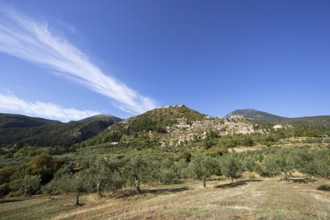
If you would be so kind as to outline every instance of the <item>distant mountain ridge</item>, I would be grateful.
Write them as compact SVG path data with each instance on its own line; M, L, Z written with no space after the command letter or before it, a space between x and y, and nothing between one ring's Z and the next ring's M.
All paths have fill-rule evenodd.
M237 116L245 118L252 121L263 122L277 123L281 123L289 119L289 118L279 116L265 112L253 109L239 109L241 110L236 110L232 112L231 112L227 115L225 117Z
M109 127L111 125L123 119L108 115L93 116L79 121L73 121L66 123L52 120L13 114L0 114L0 146L5 145L14 145L19 144L37 146L45 147L58 145L65 146L70 146L85 140L98 134Z
M330 116L316 116L302 117L292 118L284 117L257 110L253 109L242 109L240 110L236 110L232 112L225 116L226 117L236 116L244 118L252 121L261 122L265 122L277 124L285 124L298 125L317 126L321 126L330 127Z
M28 127L36 127L54 123L56 124L60 124L60 122L58 121L45 119L41 118L25 116L25 115L14 114L10 114L0 113L0 129L5 128L9 128Z

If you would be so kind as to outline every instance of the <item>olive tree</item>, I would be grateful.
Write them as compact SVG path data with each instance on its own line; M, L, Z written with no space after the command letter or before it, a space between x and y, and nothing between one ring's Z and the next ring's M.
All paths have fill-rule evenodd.
M99 157L92 163L90 168L89 169L89 173L91 176L91 178L96 187L97 194L101 197L103 188L110 188L110 189L114 190L121 187L124 183L123 179L121 177L121 173L120 168L122 165L121 161L115 158L103 157Z
M81 193L89 191L92 191L93 183L92 178L90 174L87 170L87 169L78 170L74 173L71 169L64 168L57 171L59 172L55 174L56 179L55 177L50 184L54 184L56 190L69 194L71 192L76 194L75 199L75 205L80 205L79 200ZM49 186L52 187L54 186Z
M261 170L261 174L267 176L273 176L277 175L281 173L283 174L283 179L285 180L289 180L289 176L288 174L294 170L294 159L290 150L288 149L276 149L274 153L273 151L272 154L270 154L266 155L260 165Z
M158 160L152 164L154 164L154 166L156 177L161 184L167 184L171 183L175 180L177 176L174 163L171 159L167 158L160 158L160 161Z
M202 181L203 187L206 187L206 179L212 175L216 173L216 161L211 157L207 155L203 154L198 154L194 155L190 163L188 169L189 174L190 172L190 177L195 178Z
M76 193L76 196L75 205L80 205L79 200L81 193L82 193L91 189L92 188L91 181L89 174L89 173L83 170L84 171L79 171L78 173L74 174L72 179L71 186L71 191Z
M15 180L11 187L15 190L21 192L23 192L24 196L29 196L35 194L38 189L39 189L41 181L41 179L40 175L24 175L26 176L22 179Z
M244 168L243 164L238 156L238 154L236 153L229 153L221 157L220 158L220 162L221 172L222 174L227 176L233 183L234 179L239 178L244 170Z
M124 169L123 173L126 177L127 181L130 185L134 183L135 187L137 193L141 193L141 187L140 189L141 182L145 183L149 183L161 180L159 178L160 166L161 164L160 159L157 155L145 153L146 154L140 155L131 155L126 158L125 166Z
M127 158L126 166L125 167L125 171L124 171L127 178L128 183L131 184L134 182L135 186L135 189L137 193L141 193L141 189L140 187L141 181L148 181L150 173L148 168L149 164L146 157L141 155L134 155Z

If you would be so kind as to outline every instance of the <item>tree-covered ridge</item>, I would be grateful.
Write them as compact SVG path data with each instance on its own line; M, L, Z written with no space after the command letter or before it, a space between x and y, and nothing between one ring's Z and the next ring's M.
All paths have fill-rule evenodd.
M95 116L79 121L74 121L66 123L61 123L61 122L19 115L0 114L0 146L31 146L47 147L54 146L71 146L85 140L98 134L109 126L121 120L119 118L112 116Z
M40 118L26 116L22 115L12 114L8 114L0 113L0 129L17 128L28 128L35 127L52 124L61 124L61 122L57 121Z

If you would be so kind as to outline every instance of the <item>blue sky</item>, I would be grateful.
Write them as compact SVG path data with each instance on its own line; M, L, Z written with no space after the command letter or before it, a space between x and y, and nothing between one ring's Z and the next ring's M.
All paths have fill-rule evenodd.
M60 0L28 0L0 0L0 112L15 113L48 118L64 121L76 120L99 113L110 114L124 118L139 114L156 107L177 104L184 104L200 112L214 116L222 116L236 109L252 108L288 117L330 115L330 12L330 2L326 0L257 0L219 0L215 1L187 0L72 0L68 1Z

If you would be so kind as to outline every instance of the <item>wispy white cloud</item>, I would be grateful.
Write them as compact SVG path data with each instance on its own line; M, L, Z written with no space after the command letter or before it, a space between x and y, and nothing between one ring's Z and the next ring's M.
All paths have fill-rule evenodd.
M61 73L69 79L73 80L98 93L108 97L115 101L114 106L126 112L133 114L142 113L156 107L155 101L147 97L143 96L123 83L104 73L101 68L94 64L87 55L72 44L67 40L62 37L57 36L50 31L46 23L38 22L29 17L21 14L14 10L3 7L0 11L0 51L37 64L45 66L54 72L54 70Z
M83 111L72 108L64 108L60 106L56 105L52 103L47 103L38 101L36 102L29 102L21 99L14 95L10 93L0 91L0 112L6 112L23 114L31 116L34 116L58 120L65 122L73 120L78 120L95 115L100 114L99 112L86 110Z

